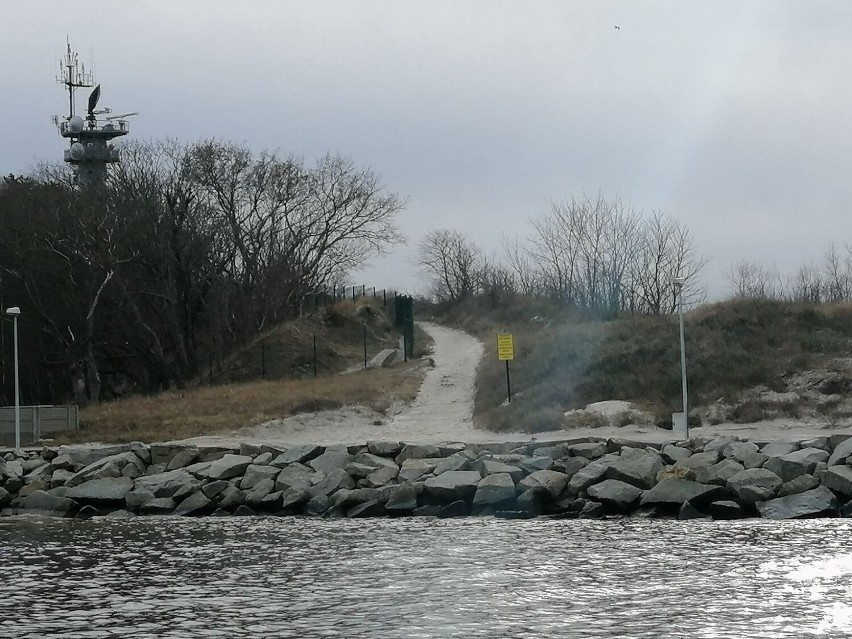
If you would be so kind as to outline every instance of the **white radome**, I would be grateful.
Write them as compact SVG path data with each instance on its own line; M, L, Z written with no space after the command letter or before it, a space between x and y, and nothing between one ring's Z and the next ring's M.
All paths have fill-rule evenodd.
M68 128L71 133L79 133L82 131L84 122L82 117L78 115L73 115L69 120Z

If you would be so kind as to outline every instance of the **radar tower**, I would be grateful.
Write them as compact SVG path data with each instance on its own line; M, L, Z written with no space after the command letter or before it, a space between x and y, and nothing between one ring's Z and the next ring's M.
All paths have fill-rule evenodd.
M84 64L80 63L78 54L67 44L66 53L59 62L59 74L55 80L67 88L69 96L69 113L67 117L54 116L54 122L57 126L61 136L69 140L69 146L64 153L64 160L75 167L75 181L80 188L86 190L98 189L104 185L107 173L106 164L120 161L118 150L111 145L112 139L129 134L127 118L137 114L136 112L98 118L103 115L111 113L111 108L96 109L100 98L101 88L100 84L95 85L92 73L87 71ZM86 88L95 86L88 99L86 119L75 113L75 93L77 88Z

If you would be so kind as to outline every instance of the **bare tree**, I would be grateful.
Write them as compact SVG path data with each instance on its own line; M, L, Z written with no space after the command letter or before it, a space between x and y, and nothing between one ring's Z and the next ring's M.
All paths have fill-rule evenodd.
M478 292L478 280L483 261L482 253L476 245L457 231L447 230L437 230L429 233L419 242L418 262L430 282L431 294L440 301L464 299Z
M782 299L785 294L783 279L775 268L768 268L758 262L741 260L733 264L728 275L728 281L732 288L732 292L735 297L739 297L763 299Z

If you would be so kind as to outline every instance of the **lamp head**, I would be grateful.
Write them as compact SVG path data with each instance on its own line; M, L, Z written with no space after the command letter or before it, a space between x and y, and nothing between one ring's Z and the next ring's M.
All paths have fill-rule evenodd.
M672 280L672 285L679 289L683 287L685 283L685 278L680 277Z
M15 306L16 307L11 307L6 309L5 314L11 317L17 317L21 315L21 311L19 307Z

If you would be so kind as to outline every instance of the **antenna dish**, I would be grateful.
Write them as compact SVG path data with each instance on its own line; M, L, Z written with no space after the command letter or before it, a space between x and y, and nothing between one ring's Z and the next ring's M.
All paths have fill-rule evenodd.
M84 147L80 142L76 142L71 145L70 150L70 156L72 160L78 161L82 159L84 155L85 151Z
M88 101L88 113L92 116L100 97L101 90L101 86L99 83L94 89L90 95Z
M84 123L83 118L78 115L73 115L69 120L68 127L69 131L73 134L78 134L82 131Z

